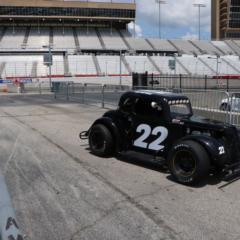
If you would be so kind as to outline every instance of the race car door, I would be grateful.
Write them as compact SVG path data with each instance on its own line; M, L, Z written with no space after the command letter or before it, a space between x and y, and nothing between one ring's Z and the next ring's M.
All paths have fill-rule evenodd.
M149 98L142 96L135 100L136 101L134 109L133 120L132 146L134 150L139 151L146 153L152 153L154 152L163 153L168 139L168 132L167 123L164 117L164 113L161 106L158 103L158 105Z

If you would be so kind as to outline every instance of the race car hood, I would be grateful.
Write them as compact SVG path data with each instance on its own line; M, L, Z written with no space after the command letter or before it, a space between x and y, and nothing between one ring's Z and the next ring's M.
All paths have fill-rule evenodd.
M225 129L231 127L229 128L233 127L229 124L218 121L211 119L203 117L197 116L192 116L188 118L185 118L181 119L181 122L183 122L185 126L186 125L190 127L204 128L209 129L209 128L217 130Z

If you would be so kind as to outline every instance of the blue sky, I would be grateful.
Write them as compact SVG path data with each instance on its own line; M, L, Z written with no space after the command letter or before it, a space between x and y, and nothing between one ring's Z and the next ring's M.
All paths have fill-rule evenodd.
M210 17L211 1L209 0L165 0L167 4L162 5L161 10L162 34L162 38L175 39L183 38L186 39L194 39L198 37L198 9L193 7L193 3L202 3L206 4L206 7L201 9L201 31L202 39L210 39ZM151 37L158 37L159 33L158 22L158 18L159 14L158 6L154 0L136 0L137 6L137 16L136 27L138 36ZM130 29L132 29L134 25L130 24Z

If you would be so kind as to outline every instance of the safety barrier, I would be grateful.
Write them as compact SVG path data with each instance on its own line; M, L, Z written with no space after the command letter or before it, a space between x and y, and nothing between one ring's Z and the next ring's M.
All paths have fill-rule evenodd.
M92 104L104 108L116 108L119 100L122 94L127 91L132 90L154 89L156 90L163 91L180 92L188 97L191 101L194 112L199 115L209 118L227 123L233 124L236 126L240 127L240 113L237 112L237 108L238 104L235 100L236 93L230 93L226 91L216 90L183 89L172 89L156 87L135 87L115 85L84 84L76 83L70 83L60 82L55 84L59 86L54 90L55 94L55 98L63 98L69 101L76 101L81 103ZM239 112L240 112L240 97L239 99Z

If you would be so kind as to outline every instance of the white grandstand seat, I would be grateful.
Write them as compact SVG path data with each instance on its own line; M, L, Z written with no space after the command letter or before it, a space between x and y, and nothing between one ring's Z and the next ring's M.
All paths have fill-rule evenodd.
M94 64L93 59L91 55L71 55L68 57L69 65L69 72L73 75L81 74L83 75L87 75L91 74L95 75L97 74L95 65Z
M194 54L198 55L202 54L201 52L188 41L187 40L175 39L176 40L171 40L171 41L177 49L179 49L182 53L187 54Z
M173 57L167 56L153 56L152 58L155 62L163 74L174 74L174 70L171 70L169 67L169 60L173 60ZM187 73L184 69L180 64L176 63L176 74L187 74Z
M240 72L240 60L238 56L225 56L222 58L226 59L227 63L228 62L237 69L239 69ZM234 74L238 74L240 73L236 73Z
M200 48L203 53L211 55L223 55L223 53L218 50L211 42L203 40L193 40L192 43L194 44L199 48Z
M185 68L187 68L189 72L193 75L212 75L213 73L207 66L200 61L199 60L198 58L191 55L183 55L183 56L178 58L178 59L182 64Z
M155 68L152 63L151 63L147 57L148 56L125 56L125 58L128 63L130 67L133 72L144 73L147 71L149 73L154 73L158 74L159 73Z
M76 47L74 39L73 32L72 28L53 28L53 48L56 49L75 49Z
M118 56L97 56L97 59L99 63L101 71L101 73L108 75L113 74L120 74L120 57ZM121 64L122 74L128 74L128 71L125 66L123 62Z
M136 50L150 51L154 50L152 48L144 38L135 38L131 37L131 36L129 32L125 30L121 30L121 32L125 39L128 43L131 48L131 49Z
M64 63L63 56L53 56L53 61L52 70L51 68L52 75L64 75Z
M23 42L26 30L26 28L24 27L17 27L13 29L12 27L8 27L3 37L1 42L0 43L0 48L5 49L21 49Z
M238 55L240 55L240 49L236 43L233 42L235 41L229 40L225 40L225 43Z
M90 29L89 28L88 33L86 29L77 28L76 31L77 31L80 47L82 49L100 50L102 50L102 47L96 32L95 29Z
M233 50L223 41L212 41L212 44L219 48L225 55L233 55L235 54Z
M226 75L237 74L237 72L230 66L224 61L219 58L218 71L218 73L222 75ZM213 75L217 75L217 59L214 58L216 57L202 56L200 57L212 70L213 68Z
M122 50L126 50L128 49L118 32L114 29L112 29L112 31L109 29L99 29L99 31L105 44L107 50L108 49Z
M34 60L35 61L36 61L36 57L35 56L31 56L25 55L27 56L21 55L23 56L0 56L0 63L2 62L6 62L6 65L3 72L2 76L5 77L30 77L31 75L32 68Z
M154 39L150 38L148 39L149 41L153 46L156 50L166 52L164 51L169 52L175 52L178 50L166 40L162 39Z
M49 32L50 32L49 28L44 27L44 28L41 27L40 29L32 27L30 30L29 36L27 44L27 48L30 49L42 49L43 46L45 46L49 45Z

